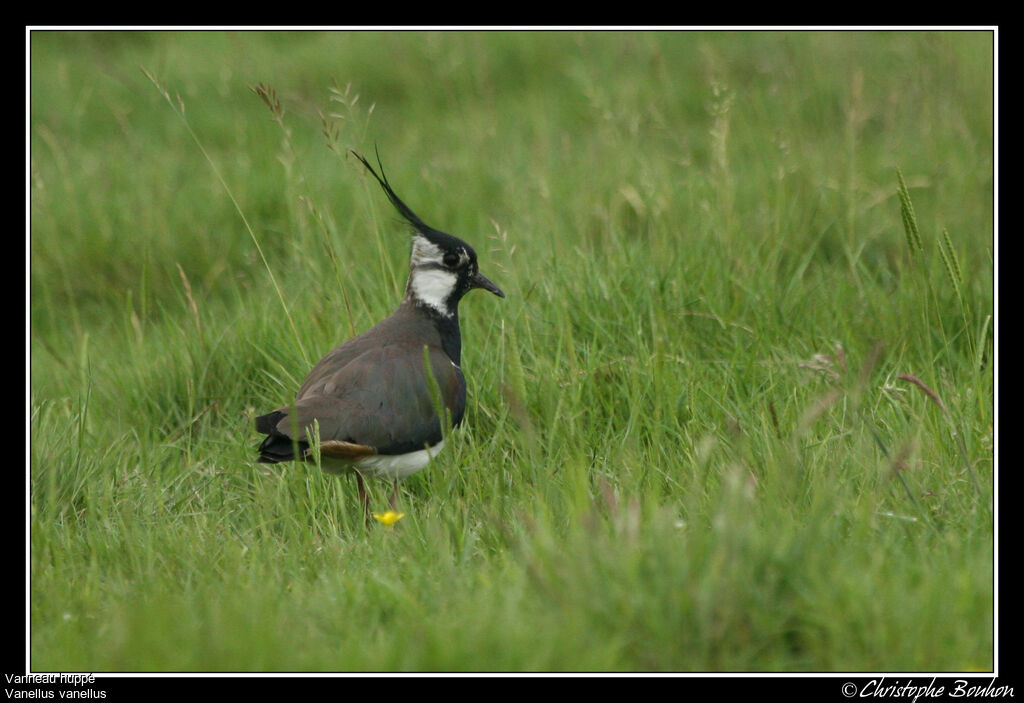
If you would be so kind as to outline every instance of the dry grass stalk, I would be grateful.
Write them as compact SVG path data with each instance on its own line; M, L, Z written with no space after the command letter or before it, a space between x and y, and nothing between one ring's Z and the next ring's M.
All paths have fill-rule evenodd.
M918 387L941 408L943 412L949 412L938 395L938 394L917 377L909 374L900 374L896 378L912 383Z

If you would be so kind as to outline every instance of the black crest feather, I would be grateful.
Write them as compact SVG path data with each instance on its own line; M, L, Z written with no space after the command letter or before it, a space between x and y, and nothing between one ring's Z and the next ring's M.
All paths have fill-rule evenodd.
M378 153L376 153L379 169L380 167L380 175L363 156L353 150L349 151L362 163L378 182L381 186L394 206L403 217L418 230L426 232L433 230L427 225L400 199L391 187L387 179Z
M376 171L366 159L354 150L349 150L366 168L380 184L393 205L403 218L409 222L418 233L424 236L435 244L447 250L456 251L460 248L465 249L475 261L476 254L470 245L457 237L430 227L411 210L397 195L391 187L386 177L379 155L375 148L380 174Z

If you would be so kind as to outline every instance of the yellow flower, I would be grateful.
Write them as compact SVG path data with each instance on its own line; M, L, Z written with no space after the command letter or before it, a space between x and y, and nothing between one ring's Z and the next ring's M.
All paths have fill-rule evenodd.
M389 510L383 513L374 513L372 514L374 518L386 526L391 526L403 517L404 517L404 513L397 512L393 510Z

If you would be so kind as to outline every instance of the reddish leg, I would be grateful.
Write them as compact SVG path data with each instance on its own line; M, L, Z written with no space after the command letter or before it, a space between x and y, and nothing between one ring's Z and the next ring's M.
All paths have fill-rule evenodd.
M361 474L357 470L355 473L360 501L363 508L365 525L370 525L370 512L369 499L366 492Z

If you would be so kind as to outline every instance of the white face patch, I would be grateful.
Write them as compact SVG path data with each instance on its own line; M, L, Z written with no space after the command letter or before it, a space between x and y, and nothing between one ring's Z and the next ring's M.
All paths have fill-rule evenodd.
M454 289L458 280L455 274L445 270L413 268L410 279L410 286L413 296L420 302L433 308L446 317L452 316L445 303L445 301Z
M411 265L415 267L422 264L431 263L435 263L441 266L443 259L443 253L441 249L424 237L416 235L413 240L413 246L411 256Z
M445 317L450 317L452 313L444 303L458 284L458 276L446 268L443 263L444 251L439 247L421 235L415 235L413 241L413 246L410 262L411 268L409 286L409 292L419 303L429 306ZM461 256L466 256L464 249Z

